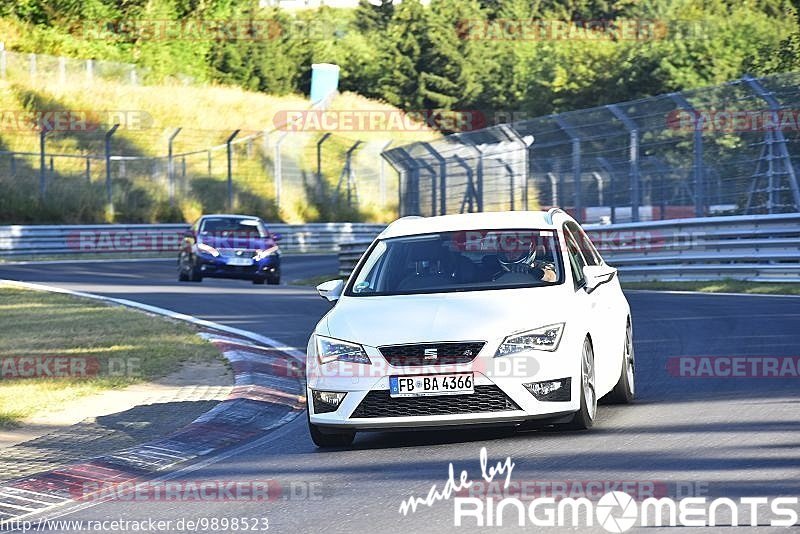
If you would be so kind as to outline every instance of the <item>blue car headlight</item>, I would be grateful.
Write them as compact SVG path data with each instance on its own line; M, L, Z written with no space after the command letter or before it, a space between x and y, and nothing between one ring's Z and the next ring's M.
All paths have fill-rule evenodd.
M256 250L256 255L252 258L256 261L260 261L269 257L273 256L275 257L279 256L279 249L276 245L267 249L261 250Z
M202 243L198 243L197 246L198 251L208 254L214 257L218 257L220 255L219 251L215 248L209 245Z

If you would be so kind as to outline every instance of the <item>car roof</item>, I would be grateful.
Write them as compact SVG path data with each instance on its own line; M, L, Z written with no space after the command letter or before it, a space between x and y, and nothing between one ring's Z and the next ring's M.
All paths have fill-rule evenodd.
M557 229L566 220L572 220L566 213L556 207L548 211L513 211L470 213L428 217L418 217L414 216L401 218L392 223L380 234L378 238L384 238L452 231L488 229Z
M201 219L214 218L228 218L249 219L259 219L259 217L255 216L236 214L208 214L202 216Z

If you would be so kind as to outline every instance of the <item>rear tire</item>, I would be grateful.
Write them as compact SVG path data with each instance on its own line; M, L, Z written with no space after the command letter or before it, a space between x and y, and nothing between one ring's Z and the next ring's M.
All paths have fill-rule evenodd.
M572 430L587 430L593 426L597 411L597 398L596 393L594 360L593 349L590 339L587 337L584 341L581 359L580 409L575 413L570 421L565 424L565 428Z
M261 285L265 284L265 278L258 277L253 279L252 282L255 285Z
M318 426L311 423L307 410L308 427L312 440L317 447L322 448L326 448L349 447L353 443L356 434L355 431L344 431L333 433L323 433Z
M635 394L635 363L634 350L632 340L632 324L628 318L626 329L625 345L623 351L623 359L620 377L617 383L613 389L607 396L608 402L615 404L629 404L634 400Z
M273 276L268 276L266 280L267 284L272 285L279 285L280 283L280 275L277 275Z

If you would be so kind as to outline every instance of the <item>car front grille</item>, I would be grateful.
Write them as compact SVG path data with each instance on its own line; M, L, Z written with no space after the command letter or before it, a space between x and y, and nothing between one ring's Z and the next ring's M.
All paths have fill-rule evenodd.
M474 342L449 342L383 346L378 348L384 357L392 366L452 365L468 363L475 359L486 343L482 341Z
M520 407L495 385L475 386L473 394L412 397L391 398L388 390L371 390L355 410L350 417L355 418L397 417L447 415L495 412L520 410Z

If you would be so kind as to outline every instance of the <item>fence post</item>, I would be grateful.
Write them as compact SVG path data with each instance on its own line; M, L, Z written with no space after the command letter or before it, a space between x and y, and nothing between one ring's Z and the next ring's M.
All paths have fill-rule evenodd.
M94 73L93 74L94 66L93 61L92 59L88 59L87 61L86 59L86 71L87 79L88 83L93 81Z
M138 80L136 67L134 65L131 69L130 74L130 81L131 85L138 85Z
M605 106L617 119L621 121L629 132L630 137L629 146L629 169L631 198L631 218L632 222L639 222L640 185L639 162L639 132L637 124L632 120L622 111L615 104Z
M466 191L461 203L459 213L464 213L464 208L467 207L469 213L473 213L474 209L474 204L477 194L475 188L473 177L473 171L465 159L457 154L454 154L452 157L456 162L460 166L464 169L467 179L467 184Z
M282 190L282 158L280 150L282 143L288 134L288 131L281 134L274 146L274 167L273 172L274 176L275 198L276 210L280 210Z
M499 127L508 137L519 145L523 151L523 209L528 210L528 198L529 194L528 187L528 182L531 171L530 152L535 138L531 135L522 136L511 124L504 124ZM515 172L513 167L506 167L511 174L511 184L512 190L516 186ZM512 207L514 203L514 193L512 191L510 197Z
M693 172L695 199L695 217L704 217L706 214L706 208L705 175L703 157L703 116L699 113L695 113L695 109L685 97L680 93L672 93L671 98L681 107L694 115L693 148Z
M326 133L317 141L316 148L316 163L317 167L316 171L317 183L318 187L321 187L323 178L322 174L321 157L322 145L331 135L331 133Z
M479 152L478 161L476 172L477 198L477 212L484 212L484 190L483 186L484 170L484 154L482 150L475 145L476 150Z
M383 157L379 155L379 194L380 204L383 208L386 204L386 188L385 165L386 161ZM382 147L379 154L387 150L390 145L392 144L393 140L390 140Z
M575 197L574 202L575 217L578 222L583 222L584 220L582 209L581 164L581 145L580 138L572 138L572 161L574 189L574 193Z
M114 134L120 125L121 124L114 124L110 130L105 133L104 138L104 142L106 173L106 183L107 209L109 218L113 221L114 217L113 192L112 185L111 158L111 138Z
M48 132L45 128L42 128L39 133L40 141L40 173L39 180L40 198L41 202L44 202L46 197L46 168L45 139Z
M342 180L342 179L346 177L347 198L348 207L352 207L352 202L353 194L352 190L356 188L355 180L355 176L352 165L352 156L354 152L363 142L359 140L354 143L346 152L345 157L345 165L340 176L336 191L337 202L338 200L339 192Z
M5 79L6 75L6 71L7 59L5 47L4 42L0 42L0 78Z
M212 151L209 149L207 152L207 173L208 177L211 177L212 173Z
M433 156L437 161L439 169L439 214L444 216L447 212L447 176L446 159L427 142L422 142L421 146ZM434 206L432 210L432 215L436 215L436 210L435 206L436 202L435 192L436 184L436 173L433 171L431 188L433 193L432 198Z
M233 211L233 195L232 172L232 142L236 136L241 132L238 128L226 139L227 159L227 202L229 211Z
M11 156L10 162L11 172L11 177L14 178L16 177L16 162L15 157L12 153Z
M91 170L90 157L86 157L85 166L85 170L86 178L87 182L91 183Z
M176 136L181 132L182 128L179 127L175 129L168 139L168 181L170 206L174 207L175 186L174 181L174 169L173 146L173 142Z

